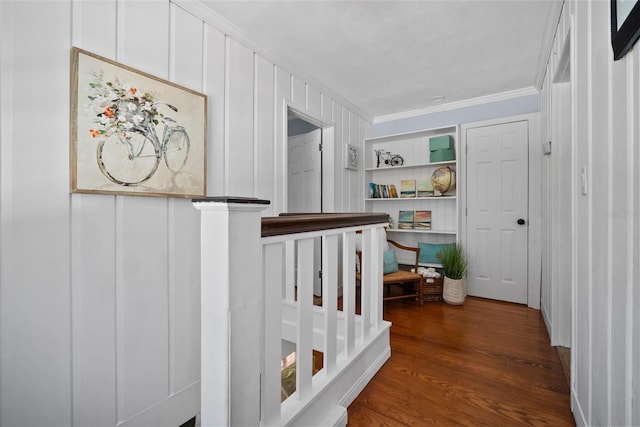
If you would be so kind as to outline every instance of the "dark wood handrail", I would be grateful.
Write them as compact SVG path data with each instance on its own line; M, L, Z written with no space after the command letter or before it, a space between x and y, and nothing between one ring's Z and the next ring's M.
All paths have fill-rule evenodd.
M314 213L306 214L284 213L277 217L266 217L262 218L262 237L276 236L281 235L324 230L388 222L389 218L389 214L379 213Z

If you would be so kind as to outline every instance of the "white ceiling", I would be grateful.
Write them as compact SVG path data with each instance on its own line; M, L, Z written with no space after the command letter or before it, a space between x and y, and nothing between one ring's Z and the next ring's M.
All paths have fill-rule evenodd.
M371 0L245 1L200 0L204 4L272 54L340 95L374 118L437 106L444 104L534 87L538 84L550 46L550 35L559 14L559 0L471 0L375 1ZM446 98L440 104L432 99L439 94Z

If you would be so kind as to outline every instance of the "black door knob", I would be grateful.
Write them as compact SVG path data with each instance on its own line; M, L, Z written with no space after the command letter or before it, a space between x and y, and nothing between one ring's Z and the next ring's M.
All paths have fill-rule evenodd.
M517 224L522 225L526 224L525 223L525 220L521 218L520 217L517 221Z

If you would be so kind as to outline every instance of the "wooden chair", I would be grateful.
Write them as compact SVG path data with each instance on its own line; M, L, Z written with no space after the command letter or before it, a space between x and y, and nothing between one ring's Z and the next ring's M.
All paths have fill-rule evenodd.
M391 292L383 293L383 301L409 298L417 300L423 306L424 285L424 280L423 275L400 269L401 270L383 275L383 288L388 291L392 285L403 286L403 293L400 295L390 295ZM386 240L393 246L401 250L410 251L415 253L414 271L418 271L418 266L420 249L406 246L392 240ZM361 282L361 273L356 271L356 278L357 282ZM357 251L357 256L362 266L362 259L361 252ZM407 288L411 291L406 292Z

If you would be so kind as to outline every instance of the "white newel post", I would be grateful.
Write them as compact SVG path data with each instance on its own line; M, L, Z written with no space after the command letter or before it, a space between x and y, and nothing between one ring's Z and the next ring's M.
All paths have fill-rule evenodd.
M238 425L258 425L260 417L260 374L262 307L261 302L262 258L261 231L261 213L268 205L270 201L247 198L216 197L192 201L194 206L201 211L201 419L203 427Z

